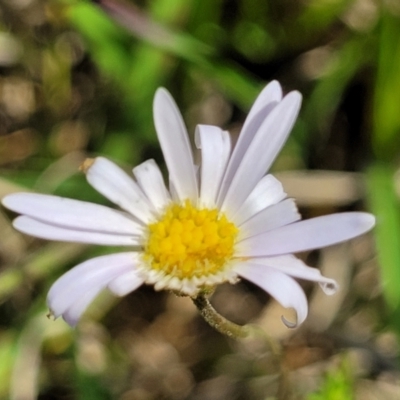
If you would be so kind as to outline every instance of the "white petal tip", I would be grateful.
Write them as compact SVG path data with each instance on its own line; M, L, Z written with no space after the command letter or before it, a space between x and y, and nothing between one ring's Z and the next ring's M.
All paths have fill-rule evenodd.
M13 195L8 195L4 197L1 201L1 203L4 207L9 208L10 208L9 205L10 200L11 200Z
M368 231L374 227L376 223L376 219L374 215L367 213L359 213L362 215L362 219L367 232Z
M299 324L297 322L295 323L289 321L283 316L281 316L281 319L285 326L291 329L292 329L296 328Z
M167 93L169 94L168 90L163 87L159 87L159 89L158 87L155 93L155 97L156 96L160 93Z
M281 89L281 85L280 85L279 81L275 80L273 80L269 82L267 86L270 87L274 88Z
M161 87L157 89L154 96L154 105L158 105L157 104L161 105L167 100L171 99L171 95L168 90L162 87Z
M293 91L291 92L285 96L286 101L290 102L291 105L295 108L300 108L302 100L302 96L300 92L296 91Z
M351 221L350 225L354 232L353 237L361 235L371 230L376 224L376 220L375 216L369 213L363 212L350 212L348 213L343 213L349 215L349 221Z
M15 212L19 212L19 206L21 203L21 201L25 204L29 202L29 197L30 193L20 192L16 192L18 193L14 193L7 195L1 200L1 204L8 209Z
M339 289L339 285L334 281L330 282L323 282L319 283L320 285L320 286L326 295L334 295Z
M71 328L75 328L77 325L79 320L73 319L75 318L70 318L66 315L64 315L62 316L64 320Z

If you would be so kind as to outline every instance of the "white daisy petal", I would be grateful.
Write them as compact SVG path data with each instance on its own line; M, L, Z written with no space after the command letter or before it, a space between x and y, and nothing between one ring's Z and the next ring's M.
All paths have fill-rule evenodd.
M234 215L271 165L285 142L289 133L293 126L299 110L301 101L301 95L297 92L291 92L271 111L258 130L242 159L238 168L233 177L223 201L221 197L217 200L222 202L221 211L226 212L229 216Z
M55 317L62 315L74 304L77 302L88 305L89 299L92 299L111 282L119 276L121 276L134 269L137 262L137 253L131 252L120 253L93 258L78 265L60 277L51 287L47 297L48 306ZM90 292L90 296L85 295ZM82 307L78 307L80 311Z
M336 281L332 279L324 277L318 269L307 266L304 262L292 255L285 255L281 256L252 258L253 263L273 268L293 277L306 280L318 282L325 293L325 294L330 295L334 294L338 289L338 285Z
M115 233L125 235L138 235L142 233L143 228L129 216L119 211L100 205L56 196L28 193L16 193L6 196L3 200L3 204L12 211L23 214L51 225L78 230L93 231L108 233Z
M155 161L151 159L144 162L133 169L133 172L141 189L146 195L156 210L159 211L163 209L170 200L170 195L165 185L163 177L161 172Z
M68 308L62 313L62 317L71 327L75 327L83 313L100 292L102 289L102 287L97 287L93 288L91 287L78 297L72 297L72 301Z
M40 238L49 240L84 243L104 245L138 246L141 242L140 236L106 233L65 228L48 224L26 216L19 216L13 222L13 226L18 230L26 234Z
M116 295L122 297L135 290L143 284L143 279L139 276L135 270L130 270L124 274L114 279L108 284L108 288Z
M271 81L263 90L257 98L250 111L246 119L237 141L232 155L229 161L228 167L222 183L219 195L219 205L225 196L231 181L242 159L261 124L272 110L282 99L282 92L280 84L276 81Z
M97 273L97 271L102 270L108 271L111 275L110 282L113 278L112 276L117 268L118 272L116 276L120 276L120 269L122 265L122 273L135 269L139 262L139 256L137 252L121 252L123 253L118 253L100 256L80 263L60 277L52 286L48 295L48 302L50 300L66 287L73 287L75 283L83 280L90 281L92 275Z
M276 204L283 200L287 195L283 190L282 184L273 176L269 174L263 177L259 182L235 214L230 218L239 226L262 210L274 204Z
M193 155L184 122L175 102L167 90L161 88L156 91L153 105L154 121L158 137L172 182L181 201L190 199L195 205L198 197L198 185L194 166Z
M153 217L153 209L150 202L133 179L114 163L102 157L97 157L89 167L85 171L88 182L99 192L115 204L127 211L144 223L148 223Z
M177 192L175 188L174 183L170 176L169 183L169 191L173 202L178 203L179 203L180 200Z
M252 120L257 118L261 111L264 111L264 117L259 121L258 126L253 124L252 129L257 130L266 116L265 112L265 108L268 106L274 105L282 100L282 90L281 86L278 81L274 80L267 84L257 97L250 110L244 124L241 132L241 136L246 136L246 132L252 124ZM269 108L272 110L272 107Z
M350 212L324 216L302 221L289 225L281 227L269 232L243 240L237 244L237 248L236 257L266 256L279 255L304 251L324 247L354 238L370 230L375 225L375 219L371 214L359 212Z
M235 268L235 270L239 275L265 290L268 293L277 300L280 304L286 308L293 308L297 314L297 319L296 323L289 322L282 316L283 323L291 328L295 327L303 322L307 316L308 310L307 299L303 290L297 282L289 276L284 273L272 268L262 265L253 264L248 262L242 264L238 264Z
M261 211L245 222L240 227L240 233L238 239L239 241L254 236L258 235L263 233L297 221L301 219L301 217L297 210L296 204L293 199L287 199L279 203L266 208Z
M216 198L220 185L229 157L231 149L231 143L229 133L213 126L203 125L198 125L195 134L195 141L197 148L201 149L201 154L200 203L201 207L209 207L214 208L216 205Z

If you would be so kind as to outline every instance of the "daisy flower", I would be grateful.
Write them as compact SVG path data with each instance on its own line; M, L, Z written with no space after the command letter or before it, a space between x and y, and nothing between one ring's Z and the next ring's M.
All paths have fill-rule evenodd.
M297 322L282 321L290 328L301 323L306 319L308 309L306 296L294 277L317 282L328 295L334 293L338 287L335 281L321 275L319 270L307 266L292 253L324 247L353 238L371 229L375 221L372 215L361 212L341 213L302 221L293 199L287 198L280 182L267 172L287 138L296 119L301 103L301 96L296 90L283 97L279 82L273 81L265 87L254 103L240 133L237 143L233 146L228 132L214 126L198 125L193 140L202 162L196 163L186 128L181 115L171 95L163 88L157 90L154 100L154 123L168 170L168 186L164 181L161 171L153 160L147 160L133 169L134 179L112 162L102 157L87 160L82 167L90 185L121 209L117 210L101 205L49 195L26 193L10 194L3 199L4 206L22 215L13 220L14 227L21 232L44 239L87 243L111 246L126 246L128 251L93 258L78 265L63 275L52 285L47 298L48 305L55 318L61 316L73 327L88 306L101 290L107 288L117 296L124 296L144 284L154 285L155 290L169 290L194 298L225 282L234 283L243 278L262 288L285 307L296 309Z

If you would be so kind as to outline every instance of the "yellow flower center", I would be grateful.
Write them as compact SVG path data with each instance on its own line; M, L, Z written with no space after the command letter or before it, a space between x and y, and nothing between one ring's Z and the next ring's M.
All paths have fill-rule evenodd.
M149 225L147 242L144 247L144 260L152 269L181 280L186 279L198 278L215 274L223 270L225 265L233 256L235 240L238 232L238 228L216 209L199 209L191 205L187 200L184 205L172 204L165 211L164 215L156 222Z

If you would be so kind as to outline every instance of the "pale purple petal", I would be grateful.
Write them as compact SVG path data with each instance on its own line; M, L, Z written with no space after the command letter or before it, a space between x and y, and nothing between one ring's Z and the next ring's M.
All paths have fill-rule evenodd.
M170 195L165 185L163 177L160 170L154 160L147 160L133 169L133 172L141 189L146 195L154 207L157 211L161 211L166 205L170 200Z
M136 252L121 252L97 257L84 261L68 271L59 278L52 286L48 295L48 300L51 300L53 295L58 295L61 291L67 287L73 287L76 283L83 282L91 282L93 275L95 276L99 271L103 271L103 276L108 276L110 277L109 281L131 270L135 271L136 264L138 266L140 255Z
M75 327L79 320L82 315L87 308L97 296L103 288L99 286L98 287L91 289L90 288L78 297L72 297L72 301L68 308L62 313L62 317L71 327Z
M40 238L49 240L71 242L87 243L91 244L106 245L137 246L141 244L141 240L140 236L128 235L120 235L116 234L72 229L61 227L42 222L26 216L19 216L13 222L14 228L26 234Z
M239 226L240 230L238 241L243 240L250 237L258 235L263 233L297 221L301 219L301 217L297 210L297 209L294 199L287 199L279 203L268 207L267 207Z
M312 268L306 265L304 262L292 255L285 255L281 256L263 257L252 258L253 263L274 268L293 277L306 280L318 282L325 294L330 295L334 294L338 289L338 285L336 281L332 279L323 276L317 268Z
M121 275L114 279L108 284L108 288L116 295L120 297L124 296L133 291L143 284L143 280L138 274L135 270L131 270Z
M195 141L197 148L201 149L200 206L214 208L216 205L216 198L220 185L229 157L231 149L231 143L229 133L217 127L205 125L198 125L195 134Z
M360 235L370 230L375 225L375 218L371 214L360 212L348 212L319 217L294 223L254 237L243 240L237 244L237 250L235 254L239 257L267 256L287 254L320 248L348 240Z
M241 161L232 179L224 197L219 197L218 201L221 206L221 211L226 212L229 216L234 215L271 165L285 142L294 124L300 107L301 99L301 95L297 92L291 92L271 111L256 133Z
M257 130L270 111L266 111L266 107L272 109L271 105L275 105L282 100L282 90L281 86L279 82L274 80L267 84L257 97L255 101L251 107L240 134L246 136L247 130L250 125L252 129L248 130ZM260 115L260 111L263 116L262 118L258 120L258 124L254 125L253 120L258 118L256 117Z
M103 157L97 157L89 167L85 171L88 182L100 193L117 205L130 213L138 219L146 224L153 219L153 208L150 202L135 181L119 167L114 163Z
M256 186L238 210L235 215L231 216L231 220L238 226L262 210L274 204L276 204L283 200L287 196L283 189L281 182L270 174L265 176L258 182Z
M141 234L143 227L126 214L101 205L65 198L54 196L30 193L17 193L6 196L3 200L3 205L12 210L49 224L65 228L69 228L77 230L94 231L106 233L113 233L127 235L137 235Z
M285 308L293 308L297 314L297 319L296 323L289 322L283 316L282 319L286 326L293 328L302 323L307 318L308 308L307 299L302 288L300 286L294 279L284 273L272 268L262 265L253 264L250 262L245 262L247 263L238 264L234 269L240 276L260 287L273 297Z
M253 105L246 119L231 157L228 164L227 171L223 179L219 195L219 202L221 203L224 198L229 187L230 183L233 178L242 159L259 128L268 115L272 110L282 99L282 91L280 85L277 81L272 81L267 85L259 95Z
M169 173L170 177L173 182L177 193L181 201L188 199L196 204L198 196L198 185L194 165L193 156L187 132L182 117L176 104L169 92L162 87L156 91L153 106L154 121L158 137Z
M56 317L62 315L69 322L76 322L80 315L95 296L111 282L119 276L121 276L134 269L138 261L138 255L134 252L128 252L103 256L91 259L78 265L60 277L51 287L47 297L47 302L52 314Z

